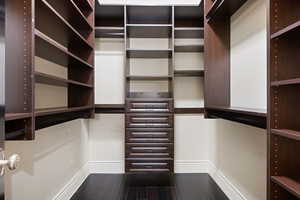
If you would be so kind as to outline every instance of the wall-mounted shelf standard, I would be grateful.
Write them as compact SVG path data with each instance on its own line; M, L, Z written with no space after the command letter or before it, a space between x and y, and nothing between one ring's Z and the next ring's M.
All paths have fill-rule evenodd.
M35 137L35 130L75 119L93 117L94 97L94 16L93 8L94 6L94 0L73 0L63 1L55 0L51 1L47 0L26 1L10 0L8 3L6 38L9 42L7 43L6 72L6 92L5 96L6 100L6 139L33 140ZM45 110L39 110L35 109L37 102L38 91L34 85L38 83L44 85L57 86L66 88L66 96L68 100L66 107L62 108L48 108ZM55 65L64 68L67 78L61 78L42 72L36 71L37 57ZM81 96L79 100L78 96L79 92ZM42 66L38 66L40 70Z

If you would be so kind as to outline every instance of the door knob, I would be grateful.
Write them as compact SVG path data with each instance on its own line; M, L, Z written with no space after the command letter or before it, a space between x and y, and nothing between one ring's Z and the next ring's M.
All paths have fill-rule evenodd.
M15 170L17 168L17 164L18 164L20 160L20 156L18 154L14 154L12 155L6 160L0 160L0 175L3 176L5 172L5 167L6 167L10 170Z

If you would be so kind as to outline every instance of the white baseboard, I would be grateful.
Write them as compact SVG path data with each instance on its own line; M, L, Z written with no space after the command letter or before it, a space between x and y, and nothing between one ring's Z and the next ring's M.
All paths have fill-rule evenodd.
M207 160L175 160L174 165L174 169L175 173L208 173L209 171L209 161Z
M90 161L88 162L89 168L89 170L91 174L103 173L110 174L121 174L125 172L124 165L124 161Z
M239 190L221 171L217 169L215 165L209 161L208 160L209 172L208 172L210 175L222 190L227 196L230 200L247 200L247 199Z
M88 164L85 164L72 178L60 191L53 199L54 200L69 200L73 195L79 188L88 176L90 174Z

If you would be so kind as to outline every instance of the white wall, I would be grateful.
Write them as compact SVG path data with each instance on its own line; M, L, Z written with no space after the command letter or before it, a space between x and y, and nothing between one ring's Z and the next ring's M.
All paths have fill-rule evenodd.
M268 3L264 0L255 0L251 1L247 1L244 6L233 15L231 19L231 106L251 108L266 109L267 81L267 31L266 18L267 14L266 5Z
M16 171L11 172L7 171L5 178L5 194L7 200L52 200L65 186L78 172L80 172L88 160L88 127L87 120L76 120L41 130L36 132L36 139L33 141L10 141L6 142L6 156L16 153L19 154L21 158L21 162Z

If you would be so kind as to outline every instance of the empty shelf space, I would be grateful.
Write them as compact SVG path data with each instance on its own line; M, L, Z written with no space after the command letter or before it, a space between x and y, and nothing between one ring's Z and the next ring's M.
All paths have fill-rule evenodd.
M175 77L204 77L204 70L175 70L174 73Z
M274 39L282 36L293 31L298 30L299 30L300 26L300 21L298 21L280 30L275 33L274 32L271 36L271 39Z
M127 24L127 33L129 38L171 38L172 36L172 24Z
M35 82L38 83L52 85L57 86L66 87L70 84L84 87L93 88L93 85L89 84L87 84L76 81L65 79L50 75L44 73L36 72L35 73Z
M127 49L127 57L130 58L171 58L172 56L172 49L136 49L131 48Z
M289 192L294 195L298 198L300 198L300 184L296 181L294 181L294 180L284 176L272 176L271 179L272 181L280 186Z
M31 118L32 114L30 113L6 113L5 116L5 121L9 121L21 119Z
M35 110L35 116L40 117L40 116L44 116L58 114L74 112L87 110L92 109L93 109L93 106L81 106L79 107L73 107L67 108L69 107L52 108L40 109Z
M38 8L42 10L37 12L37 16L36 22L37 20L36 26L37 28L42 27L43 27L41 30L45 29L46 31L45 25L42 24L46 22L39 22L44 18L43 15L49 15L48 17L55 22L53 29L60 29L60 32L64 30L65 37L60 37L62 36L58 34L59 32L51 32L51 34L55 35L56 39L61 41L59 43L67 47L70 45L71 41L77 41L78 45L82 48L87 48L91 50L93 49L93 47L76 29L66 20L45 0L39 0L37 4ZM50 31L49 29L48 32Z
M175 30L175 38L204 38L204 28L202 27L176 27Z
M194 45L190 44L192 45L175 45L175 52L203 52L204 50L204 45Z
M55 63L66 67L70 66L75 67L84 66L92 69L94 67L93 66L75 55L70 52L66 48L36 29L35 31L36 49L36 56L38 56L51 61Z
M127 79L131 80L146 81L156 81L171 80L172 78L172 76L141 76L133 75L129 75L128 77L127 75Z
M102 26L96 26L95 29L95 36L98 38L124 38L124 27L118 27Z
M294 78L296 79L292 79L277 81L273 81L271 82L271 86L282 86L289 85L300 84L300 78Z
M285 129L272 129L271 132L276 135L277 135L291 139L298 140L300 140L300 131L297 131Z

